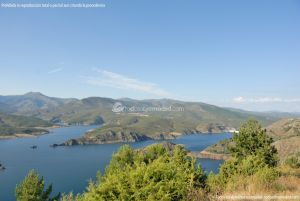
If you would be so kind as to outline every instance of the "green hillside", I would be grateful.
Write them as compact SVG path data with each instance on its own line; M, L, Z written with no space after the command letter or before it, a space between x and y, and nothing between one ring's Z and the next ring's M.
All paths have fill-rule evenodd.
M277 149L278 149L280 158L285 159L291 156L295 156L299 158L300 160L300 119L294 118L290 118L288 119L283 119L279 121L274 123L267 128L269 135L273 137L276 140L274 144Z
M36 128L39 127L48 127L52 125L52 124L46 121L32 117L21 116L5 114L6 113L0 113L0 136L4 137L5 136L14 136L17 134L23 134L36 135L42 133L48 132L47 130L40 128Z
M218 133L228 131L239 127L240 123L248 119L249 115L228 110L218 107L202 103L189 103L170 100L162 100L164 104L168 104L175 108L177 107L184 108L184 111L145 112L139 113L116 113L106 118L107 121L104 126L87 133L76 141L72 141L66 142L67 145L78 144L96 144L120 142L131 142L152 139L156 140L165 139L174 139L177 135L196 133ZM156 100L151 102L147 101L135 103L136 104L147 104L153 107L161 107L163 106L162 102ZM273 118L261 116L254 116L267 125L277 118Z
M116 99L97 97L92 97L81 99L81 100L72 98L68 99L57 98L49 97L37 92L31 92L23 95L11 96L0 96L0 112L4 112L17 115L32 116L57 123L70 124L100 124L104 122L108 123L112 120L119 117L119 115L112 112L113 105L117 102L128 108L151 108L162 107L183 108L184 110L179 112L169 111L153 111L137 112L139 113L153 116L161 118L173 119L173 121L177 122L175 126L181 127L180 123L192 128L198 126L202 129L209 123L216 123L220 125L227 126L238 127L241 121L245 120L250 116L254 117L264 124L265 126L279 119L278 117L263 113L254 113L243 111L235 111L231 109L223 108L199 102L186 102L168 99L148 100L135 100L126 98L122 99Z
M251 117L255 118L262 123L263 126L267 126L279 119L280 114L273 115L266 113L249 112L241 110L236 110L229 108L224 108L200 102L186 102L168 99L146 100L135 100L126 98L120 99L115 99L99 97L93 97L85 98L80 100L71 98L67 99L49 97L37 92L31 92L23 95L13 96L0 96L0 112L2 111L14 115L23 115L38 118L56 124L68 125L77 124L89 125L94 124L104 124L105 126L88 133L77 142L84 143L101 143L129 141L135 141L148 138L154 139L173 138L177 135L181 134L205 132L215 133L222 132L239 128L240 123ZM118 113L111 111L116 103L120 103L125 110ZM166 108L160 111L159 108Z
M267 127L266 126L267 134L270 136L275 140L274 144L278 151L279 156L281 160L281 162L284 162L287 158L292 156L296 156L300 158L300 119L296 118L288 118L286 119L282 119L278 121L275 122ZM219 154L228 154L228 149L227 147L230 142L231 144L231 140L223 140L205 149L206 152L214 153Z

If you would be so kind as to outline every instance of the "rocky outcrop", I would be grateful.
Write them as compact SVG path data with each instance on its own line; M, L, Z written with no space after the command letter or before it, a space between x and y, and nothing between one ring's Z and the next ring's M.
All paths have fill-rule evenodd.
M6 169L0 162L0 170L5 170Z
M224 131L225 127L222 125L214 124L210 124L208 129L206 123L204 130L192 129L186 129L182 132L175 132L171 125L170 129L168 126L170 126L168 121L164 121L163 123L159 122L154 123L150 121L153 125L147 129L144 128L145 125L136 125L139 121L132 117L129 127L112 124L111 127L105 126L101 128L86 132L84 136L80 138L76 139L72 139L65 142L59 145L60 146L86 145L91 144L99 144L120 143L137 142L149 140L171 140L176 139L177 136L195 134L203 133L220 132ZM131 125L133 121L134 126Z
M171 134L160 134L158 135L153 137L150 139L157 140L169 140L176 139L176 136Z
M80 140L76 139L71 139L59 145L60 146L71 146L83 144L82 143Z
M138 132L128 131L117 131L109 130L104 133L100 133L88 132L82 137L77 139L71 139L61 144L57 145L58 144L52 145L52 147L61 146L87 145L92 144L101 144L118 143L137 142L149 140L171 140L176 139L177 136L192 134L208 133L207 132L201 132L197 130L195 130L189 129L182 133L170 132L159 133L150 135L142 134Z
M206 124L200 124L195 128L196 132L201 133L222 133L228 130L229 130L228 127L223 124L219 123L208 123Z
M77 139L72 139L65 142L55 146L71 146L78 145L99 144L120 143L133 142L137 142L151 140L171 140L176 138L176 136L171 134L160 134L152 137L146 135L133 132L125 132L121 131L117 132L110 131L106 133L101 135L91 135L88 133L82 137Z

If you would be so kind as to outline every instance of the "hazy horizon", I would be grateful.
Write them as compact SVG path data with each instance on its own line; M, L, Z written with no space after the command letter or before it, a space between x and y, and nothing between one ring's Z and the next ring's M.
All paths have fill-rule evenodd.
M28 92L20 94L4 94L6 95L0 94L0 96L14 96L25 95L31 93L39 93L45 96L52 98L72 99L76 99L79 100L87 98L95 97L104 98L109 98L117 100L126 99L136 100L140 101L149 100L157 100L166 99L178 101L187 102L195 102L213 105L220 107L232 109L242 110L250 112L264 112L268 113L275 112L283 113L300 114L300 112L294 111L289 111L271 110L260 110L262 111L256 110L252 110L244 109L236 107L232 106L234 107L221 106L221 105L214 104L207 102L197 100L193 101L194 100L187 101L179 99L169 98L158 98L140 99L128 97L116 97L116 98L104 96L98 96L96 95L78 98L74 97L67 97L51 96L47 95L47 93L40 92L36 91L28 91Z

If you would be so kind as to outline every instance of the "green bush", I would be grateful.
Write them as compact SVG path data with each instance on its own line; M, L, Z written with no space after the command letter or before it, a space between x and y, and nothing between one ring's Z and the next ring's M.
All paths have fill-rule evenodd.
M285 161L285 165L287 165L291 167L292 168L300 168L300 162L296 156L292 156L288 157Z
M88 201L109 200L185 200L188 196L190 192L196 189L204 189L206 177L202 168L196 165L196 160L187 157L187 153L183 147L176 145L172 151L168 150L161 144L157 144L143 150L136 151L128 146L123 146L117 153L113 155L111 162L103 176L98 176L96 182L91 182L88 187L86 192L76 199L79 200Z
M266 135L266 132L256 120L250 120L241 126L239 134L235 133L232 139L234 145L228 148L232 154L232 158L224 163L220 168L219 173L215 175L211 173L208 177L207 182L210 190L214 193L219 193L225 190L233 190L239 188L243 188L249 185L250 178L259 183L272 183L278 176L278 172L275 168L278 162L277 150L270 144L274 141Z
M258 170L255 175L255 180L262 185L266 187L268 187L274 183L279 177L280 176L279 172L276 168L270 167L263 167Z
M34 171L33 170L29 172L29 173L21 183L17 185L15 193L16 195L16 200L19 201L55 201L59 200L60 196L60 194L59 194L52 198L50 197L52 190L52 185L48 186L45 191L44 188L45 186L43 178L39 179L39 175Z
M215 194L216 195L220 193L224 190L226 186L226 182L223 177L219 174L215 174L212 172L211 171L207 178L207 180L206 182L209 190L211 194Z
M266 134L266 130L262 128L262 127L255 119L249 119L246 123L242 124L241 129L240 127L239 133L235 133L233 137L234 146L230 147L230 151L233 157L237 158L239 160L243 159L251 155L257 156L261 158L264 162L266 164L271 167L275 167L279 161L276 148L272 145L273 139Z

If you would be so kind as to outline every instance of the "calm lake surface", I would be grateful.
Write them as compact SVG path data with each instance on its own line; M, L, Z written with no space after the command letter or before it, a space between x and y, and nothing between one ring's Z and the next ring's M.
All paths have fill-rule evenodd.
M24 178L31 169L37 170L40 175L43 176L47 184L53 183L54 192L71 192L78 193L84 191L90 178L94 179L97 171L99 170L103 173L111 158L112 153L116 151L122 144L89 145L85 146L59 147L53 148L48 146L55 143L61 143L69 139L78 137L86 131L96 126L76 126L72 127L68 127L52 129L50 134L40 136L33 138L25 138L6 140L0 140L0 161L7 169L0 172L0 201L11 201L15 200L14 195L15 186ZM220 140L231 137L231 133L225 133L221 134L204 134L183 136L171 142L185 145L188 150L195 151L200 151ZM217 173L219 165L224 161L203 159L198 160L207 172L213 171ZM131 146L138 148L157 142L158 141L147 141L143 142L131 143ZM38 145L38 149L30 149L34 145Z

